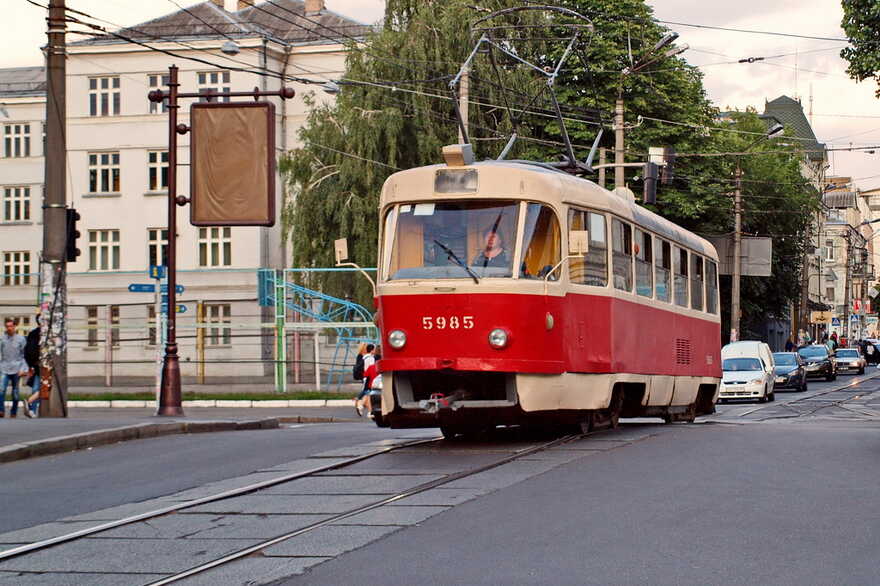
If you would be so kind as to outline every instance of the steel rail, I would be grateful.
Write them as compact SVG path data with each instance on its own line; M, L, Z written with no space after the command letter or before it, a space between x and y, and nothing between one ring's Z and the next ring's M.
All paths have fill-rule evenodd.
M63 543L119 527L154 518L189 508L242 495L323 472L340 469L362 461L400 449L440 441L442 437L433 438L401 443L335 463L316 467L305 471L289 474L192 500L179 503L95 526L59 536L5 550L0 552L0 561L13 558L24 554L48 548Z
M148 584L148 586L161 586L173 583L245 557L271 546L314 530L423 492L497 467L535 453L587 436L591 433L565 436L543 444L522 450L491 463L448 475L406 490L371 504L358 507L313 524L245 548L222 557Z
M809 401L821 396L835 392L842 391L869 381L880 376L880 373L874 373L860 379L851 381L844 385L821 391L806 396L798 397L780 404L768 403L762 404L742 413L738 414L737 417L744 417L751 414L768 408L784 406ZM823 407L820 407L807 413L801 413L798 415L811 415ZM846 398L839 401L830 401L831 404L836 404L847 400Z

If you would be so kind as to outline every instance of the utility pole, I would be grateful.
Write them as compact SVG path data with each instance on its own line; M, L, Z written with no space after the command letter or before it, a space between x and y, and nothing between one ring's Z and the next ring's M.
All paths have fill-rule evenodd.
M740 330L740 290L742 266L741 241L742 237L742 198L741 185L742 171L738 157L735 174L734 215L734 248L733 271L731 295L731 341L739 340Z
M66 141L65 136L66 114L66 83L65 0L50 0L49 5L46 57L47 73L46 134L43 212L43 242L41 276L40 357L41 398L40 415L46 417L66 417L66 385L67 381L66 362L66 251L67 229L66 192Z
M614 120L615 140L615 188L625 186L625 177L623 164L624 162L624 105L621 87L618 91L618 95L615 104L615 116Z
M847 232L844 237L845 237L846 246L844 296L844 319L842 325L842 331L845 337L849 338L850 324L849 324L851 288L851 262L852 250L850 234Z
M462 123L465 129L467 129L469 115L468 111L469 95L469 66L465 66L462 71L460 82L459 103L459 108L461 115ZM460 127L459 132L459 142L460 144L464 143L465 139L463 135L463 131Z

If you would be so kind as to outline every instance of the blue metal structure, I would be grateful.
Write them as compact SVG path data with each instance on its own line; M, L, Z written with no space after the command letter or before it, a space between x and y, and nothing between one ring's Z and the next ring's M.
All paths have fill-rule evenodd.
M271 269L258 269L258 297L260 306L274 307L285 314L288 309L314 321L327 323L329 328L335 329L337 335L336 344L330 369L327 374L327 386L338 386L351 379L351 367L354 362L354 351L351 346L362 342L378 344L378 330L373 323L373 315L364 307L351 301L335 297L298 285L291 280L292 273L301 271L297 269L286 269L282 271ZM365 325L361 327L333 327L334 323L349 323L362 321Z

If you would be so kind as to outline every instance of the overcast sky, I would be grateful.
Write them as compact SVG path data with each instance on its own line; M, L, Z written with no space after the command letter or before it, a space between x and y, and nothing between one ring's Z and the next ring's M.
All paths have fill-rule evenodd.
M764 102L785 95L801 98L805 112L810 112L812 96L812 125L819 140L833 147L880 145L880 102L873 96L877 85L871 80L859 84L849 79L845 72L846 64L839 56L843 41L798 38L784 35L799 35L841 40L845 35L839 26L842 11L838 0L716 0L648 0L655 10L655 16L681 35L678 43L687 43L692 48L681 56L705 73L704 83L712 101L722 109L754 107L763 112ZM45 12L23 0L3 0L6 25L0 39L0 68L43 64L39 48L45 41ZM130 26L177 10L176 4L187 6L199 3L191 0L67 0L67 6L122 26ZM830 173L854 177L857 186L866 189L880 187L879 148L876 154L857 152L835 152L829 154ZM371 23L381 18L385 0L325 0L329 9L363 22ZM782 33L774 35L723 31L690 26L686 24ZM749 57L765 57L764 61L739 64L736 60Z

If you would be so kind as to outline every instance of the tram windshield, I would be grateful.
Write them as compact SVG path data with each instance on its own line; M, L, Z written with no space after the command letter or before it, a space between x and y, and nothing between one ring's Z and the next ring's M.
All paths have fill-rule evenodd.
M390 265L386 274L388 279L445 279L497 277L511 277L519 204L512 200L468 200L464 201L442 201L397 205L397 221L391 249ZM390 229L392 215L389 214L385 229Z

